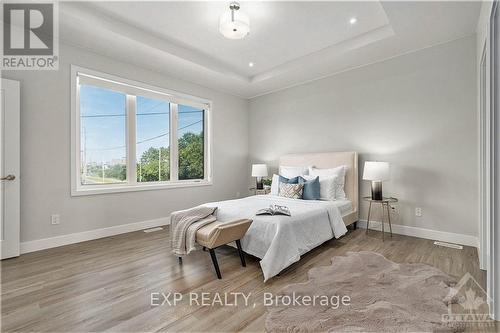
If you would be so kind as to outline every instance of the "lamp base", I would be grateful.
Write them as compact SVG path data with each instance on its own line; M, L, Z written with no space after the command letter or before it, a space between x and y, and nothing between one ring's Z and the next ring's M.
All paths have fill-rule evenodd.
M371 194L372 200L381 200L383 199L382 188L382 181L372 181L371 186Z
M261 190L265 187L263 187L262 177L256 177L256 188L257 190Z

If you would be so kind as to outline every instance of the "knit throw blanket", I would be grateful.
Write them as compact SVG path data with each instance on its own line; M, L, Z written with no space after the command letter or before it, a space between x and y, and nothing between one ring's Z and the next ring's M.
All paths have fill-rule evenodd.
M198 206L187 210L172 212L170 220L170 226L172 247L172 251L175 255L180 256L186 255L195 249L196 231L202 227L217 220L215 214L217 207L212 207Z

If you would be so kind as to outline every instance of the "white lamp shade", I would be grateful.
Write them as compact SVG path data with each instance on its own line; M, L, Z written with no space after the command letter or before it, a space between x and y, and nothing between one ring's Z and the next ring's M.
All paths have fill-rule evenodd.
M248 16L244 13L239 10L236 10L232 12L230 11L225 12L220 16L219 25L219 30L221 34L225 37L229 39L241 39L245 37L249 33L250 29L250 24ZM234 20L231 18L234 12Z
M389 163L385 162L366 161L364 165L363 178L365 180L380 181L389 180Z
M268 175L267 165L265 164L253 164L252 167L252 177L267 177Z

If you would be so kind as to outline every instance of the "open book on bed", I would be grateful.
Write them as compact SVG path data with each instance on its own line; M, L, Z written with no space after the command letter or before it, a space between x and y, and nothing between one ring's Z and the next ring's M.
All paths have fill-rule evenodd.
M282 215L291 216L289 208L285 206L275 205L271 205L267 208L261 209L256 212L256 215Z

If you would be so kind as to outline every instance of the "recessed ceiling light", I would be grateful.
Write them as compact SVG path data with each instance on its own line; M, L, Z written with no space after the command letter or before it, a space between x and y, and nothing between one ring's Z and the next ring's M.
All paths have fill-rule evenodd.
M254 63L253 62L249 62L248 66L251 67L255 66L254 65Z
M352 17L349 21L351 25L352 23L352 25L355 24L357 22L357 18L356 17Z

